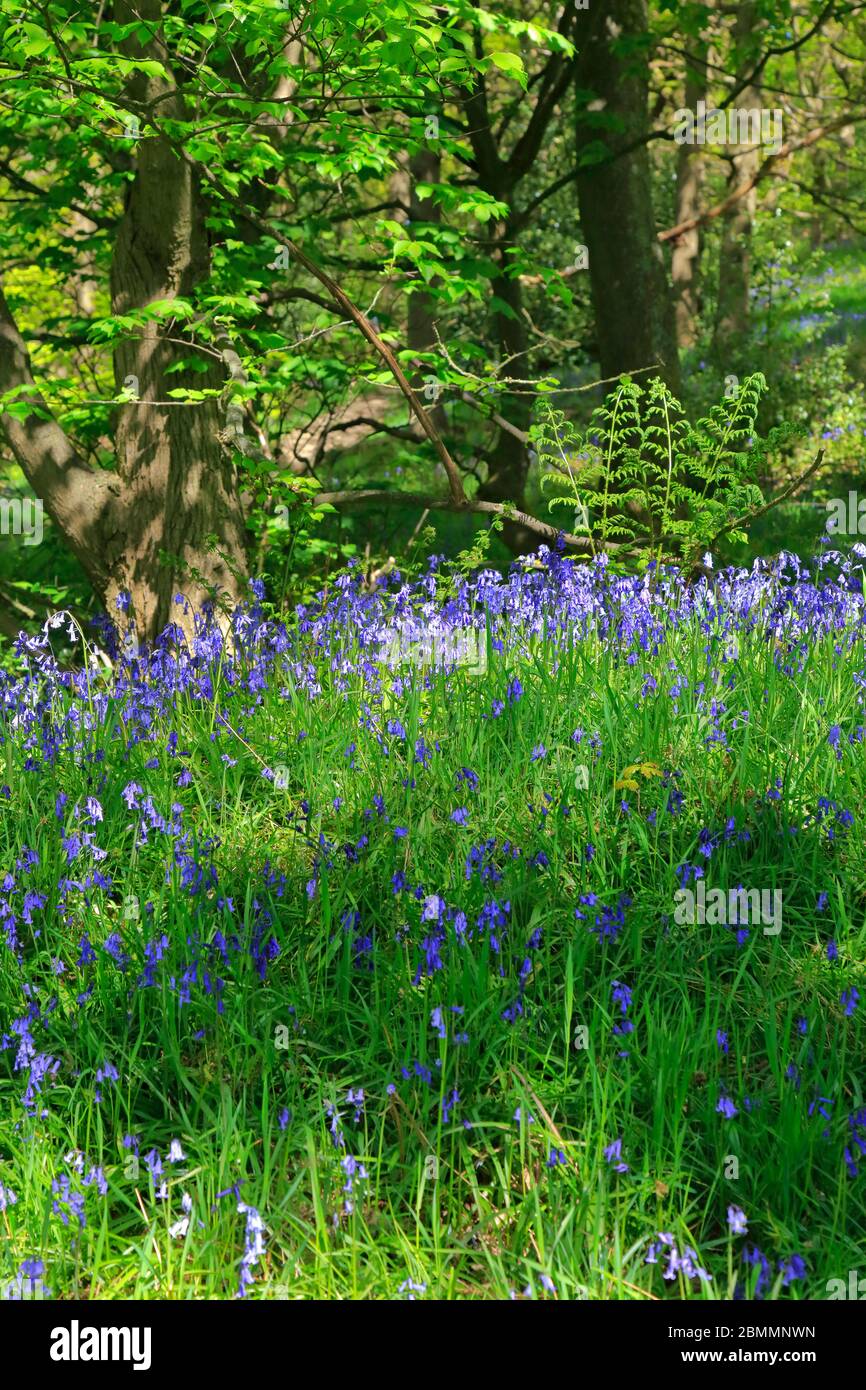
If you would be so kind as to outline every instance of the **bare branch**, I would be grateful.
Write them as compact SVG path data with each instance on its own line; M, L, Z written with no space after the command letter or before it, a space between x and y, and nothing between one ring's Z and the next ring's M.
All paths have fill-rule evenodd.
M764 505L740 516L727 523L716 533L710 544L710 551L721 536L733 530L751 523L777 506L799 489L822 465L825 451L821 449L812 464L807 469L791 482L784 491Z
M583 554L593 554L593 542L589 536L576 536L561 530L505 503L466 498L462 503L455 503L451 498L439 498L422 494L371 489L316 493L313 505L328 504L336 508L370 505L422 507L426 510L497 516L520 525L548 542L556 542L560 537L571 549ZM628 543L594 541L594 551L616 552Z

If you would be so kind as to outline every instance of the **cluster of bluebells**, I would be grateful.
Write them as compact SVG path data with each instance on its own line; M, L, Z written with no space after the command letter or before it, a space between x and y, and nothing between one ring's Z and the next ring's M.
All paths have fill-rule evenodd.
M415 1301L417 1295L422 1295L426 1293L427 1287L426 1283L413 1281L411 1278L407 1278L399 1287L398 1293L405 1296L406 1301Z
M844 1152L844 1157L848 1173L853 1178L859 1177L860 1165L866 1153L866 1108L861 1108L852 1112L848 1117L849 1140Z
M625 911L632 903L632 897L627 893L622 893L615 904L603 904L598 912L594 913L594 922L589 928L598 938L600 942L615 942L625 924ZM579 899L579 906L573 910L577 920L587 920L588 914L582 910L585 906L593 909L599 905L598 895L592 891L581 895Z
M452 1023L451 1038L454 1045L459 1046L467 1045L469 1041L469 1036L464 1027L462 1021L465 1011L464 1006L457 1004L453 1004L446 1010L438 1006L431 1011L430 1018L430 1025L439 1039L444 1041L449 1037L448 1014L452 1016Z
M27 1301L52 1299L52 1290L44 1282L45 1266L43 1260L36 1258L26 1258L20 1265L13 1279L5 1285L0 1285L0 1301Z
M85 1212L86 1194L82 1189L93 1186L100 1196L107 1196L108 1184L102 1166L88 1165L84 1155L78 1151L72 1151L63 1158L68 1170L56 1174L51 1183L52 1199L52 1211L59 1215L64 1226L69 1226L71 1219L77 1221L79 1229L83 1229L87 1225Z
M700 1265L698 1256L691 1246L686 1245L681 1252L672 1233L660 1233L650 1244L644 1263L655 1265L663 1258L666 1262L662 1272L664 1280L672 1280L680 1276L688 1280L697 1279L707 1282L711 1280L710 1274Z
M580 642L605 645L615 663L635 667L641 704L694 702L706 746L728 749L758 717L736 697L735 668L743 643L760 633L781 678L801 677L812 642L829 638L838 658L851 653L859 713L828 715L820 745L834 775L862 752L864 700L862 554L827 551L810 568L790 554L688 586L666 569L641 577L614 574L604 558L582 565L544 546L533 561L519 561L505 578L487 569L446 589L434 561L421 579L409 583L395 569L370 592L358 567L298 611L288 627L264 617L259 584L226 633L205 614L197 617L191 642L170 626L150 650L122 651L110 622L98 621L95 634L115 664L110 676L62 669L47 631L16 643L24 674L0 673L3 726L19 742L35 794L51 781L44 839L55 838L60 875L49 873L36 850L21 842L0 871L0 943L22 997L0 1040L21 1083L18 1098L26 1119L45 1119L66 1055L56 1039L59 1018L96 1009L96 978L106 975L130 1012L155 1008L162 992L171 996L197 1043L218 1027L237 984L266 986L279 968L287 878L267 860L247 894L221 879L219 842L197 832L195 814L206 759L172 727L180 706L211 710L213 758L221 773L236 765L266 688L303 710L330 689L349 698L362 680L364 696L356 731L340 743L339 780L321 807L303 786L290 796L284 775L266 767L256 789L285 797L285 823L307 848L300 902L317 912L325 879L349 874L385 842L401 855L389 886L403 925L389 934L366 905L345 907L337 918L361 989L393 943L409 952L416 986L433 990L453 957L485 951L498 978L497 1016L516 1030L533 1026L529 989L543 944L540 928L527 941L520 935L526 877L554 886L551 826L572 807L553 787L560 752L547 731L523 757L533 829L524 846L488 833L479 811L485 786L482 764L450 770L444 827L459 855L453 879L427 882L412 855L412 819L377 794L352 808L351 793L369 746L397 767L407 796L447 762L447 752L421 714L417 727L398 703L438 679L434 672L390 668L378 652L397 617L409 642L435 628L486 631L501 662L499 684L483 712L503 737L524 717L531 699L513 668L540 637L555 655ZM691 832L680 768L667 767L656 806L621 801L620 811L672 836L681 830L693 847L675 872L681 888L697 881L754 834L734 818ZM600 873L602 857L590 841L576 851L581 876L567 907L605 951L622 942L632 897ZM74 1153L52 1181L52 1212L72 1230L85 1228L87 1193L106 1195L105 1173ZM341 1169L344 1215L351 1211L367 1170L348 1150L345 1130L364 1121L365 1093L352 1087L341 1104L327 1106L328 1130ZM813 835L827 854L852 840L855 814L843 801L823 795L786 831ZM109 851L123 837L134 853L136 870L183 905L183 929L161 919L154 900L121 898L126 886ZM430 1089L444 1124L461 1112L457 1078L415 1058L401 1068L404 1080ZM246 1225L239 1294L243 1296L264 1253L265 1225L256 1207L237 1198ZM665 1277L708 1278L689 1246L681 1254L671 1235L658 1235L647 1262L666 1261ZM103 1054L85 1081L104 1118L117 1100L122 1068ZM452 1046L469 1044L460 1006L443 1004L430 1011L430 1027L450 1060ZM143 1156L158 1201L168 1199L168 1166L184 1159L178 1140L163 1154L154 1148ZM676 651L689 624L706 640L707 672L685 676ZM844 1163L854 1179L866 1154L866 1111L850 1116ZM617 1039L633 1034L631 987L618 979L611 985ZM769 773L753 813L772 823L786 794L783 781ZM598 762L604 750L601 735L576 728L565 751ZM860 990L849 982L839 997L842 1014L859 1024ZM171 1236L186 1237L193 1220L192 1199L184 1192ZM603 1150L612 1171L628 1172L618 1138ZM799 1255L779 1263L783 1285L803 1277ZM770 1277L757 1246L742 1258L757 1269L761 1293ZM833 1103L816 1086L803 1092L826 1120ZM99 739L111 747L123 727L123 756L115 770ZM738 1105L722 1090L715 1108L727 1120L738 1116ZM70 766L88 782L57 791ZM156 792L150 774L169 770L168 791ZM16 1194L0 1183L0 1212L15 1204ZM549 1167L565 1165L563 1149L549 1150ZM64 946L46 949L59 922ZM799 1089L801 1073L792 1060L787 1075ZM830 939L826 958L838 960L838 946ZM749 931L733 923L742 946ZM518 1109L516 1123L536 1123Z
M331 1142L335 1150L341 1154L340 1167L344 1180L342 1188L344 1196L342 1206L342 1215L349 1215L353 1212L357 1195L356 1185L366 1180L369 1176L365 1165L347 1150L346 1139L343 1126L343 1114L332 1102L326 1102L325 1111ZM365 1099L364 1091L359 1088L349 1088L344 1103L353 1107L353 1123L359 1125L363 1115ZM339 1221L339 1214L334 1212L333 1221L336 1226Z
M772 1285L772 1268L770 1260L757 1245L748 1243L744 1246L741 1258L746 1269L757 1270L757 1276L753 1275L752 1297L761 1300ZM777 1260L777 1270L781 1278L781 1286L786 1289L794 1282L804 1279L807 1274L807 1268L804 1258L797 1253ZM747 1284L738 1281L734 1291L734 1298L739 1301L747 1296Z
M748 1269L757 1270L752 1291L755 1299L761 1299L769 1288L772 1280L772 1270L770 1260L755 1242L745 1242L741 1254L741 1263ZM782 1287L787 1288L794 1282L805 1278L807 1271L804 1259L796 1253L779 1259L777 1265ZM743 1210L735 1205L729 1205L727 1211L727 1223L733 1236L747 1236L749 1229L748 1218ZM738 1280L734 1289L734 1298L740 1300L746 1297L747 1285Z
M348 1216L354 1211L356 1196L356 1184L365 1181L369 1176L367 1169L361 1161L351 1154L346 1154L341 1160L341 1167L345 1180L342 1190L344 1194L343 1213Z

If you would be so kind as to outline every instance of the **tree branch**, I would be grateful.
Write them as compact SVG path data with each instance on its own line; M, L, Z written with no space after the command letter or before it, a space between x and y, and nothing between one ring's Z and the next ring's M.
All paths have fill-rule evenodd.
M300 287L293 287L280 290L268 291L264 297L265 302L279 303L303 300L312 303L330 313L337 313L337 307L333 302L310 290Z
M812 27L799 38L786 45L768 48L751 71L739 80L721 103L719 109L726 109L743 90L754 85L771 58L786 55L800 48L823 27L835 8L836 0L829 0Z
M326 503L336 508L373 504L388 506L419 506L428 510L496 516L517 523L549 542L554 542L561 537L565 544L579 553L591 554L603 551L612 552L620 548L619 543L594 541L588 536L574 536L513 507L509 504L468 498L459 504L448 498L439 498L417 493L397 492L375 489L359 489L342 491L316 493L313 506Z
M291 257L326 289L335 303L355 325L385 363L394 377L412 412L418 420L424 434L433 446L446 472L452 500L457 507L464 505L466 498L459 472L454 461L392 351L375 330L366 315L358 308L339 284L304 253L291 239L284 237L282 242ZM221 197L232 204L246 222L268 238L276 239L275 230L249 212L242 202L218 181L208 167L191 158L181 146L178 152Z
M92 469L78 452L51 413L35 386L29 355L4 295L0 289L0 395L22 387L16 399L29 407L28 413L22 416L8 408L0 414L0 421L13 453L34 492L58 526L97 589L103 578L103 548L97 538L98 523L108 502L116 491L117 483L109 473Z
M813 463L801 474L791 482L784 491L764 505L726 523L715 535L709 545L710 551L714 547L719 538L730 531L751 523L780 504L800 488L822 465L824 457L824 450L820 449Z
M557 53L550 58L545 66L537 99L527 126L517 141L507 162L514 180L519 181L531 169L539 153L548 126L556 106L565 94L571 82L576 69L576 58L573 53L569 58ZM567 37L575 18L574 0L566 0L557 28L562 37Z
M801 150L809 148L823 138L846 126L866 119L866 115L849 113L844 116L817 128L804 137L787 141L775 153L768 156L755 172L722 201L704 212L658 234L658 240L663 243L676 238L707 223L721 215L743 198L760 182L770 175L778 162Z

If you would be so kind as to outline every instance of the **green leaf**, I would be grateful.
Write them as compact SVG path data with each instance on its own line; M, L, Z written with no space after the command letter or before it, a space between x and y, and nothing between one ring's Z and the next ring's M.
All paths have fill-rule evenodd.
M25 36L25 41L21 46L21 51L28 57L33 57L47 51L53 47L52 39L44 30L37 25L30 22L24 22L21 27L22 31Z
M498 50L490 55L491 61L503 72L516 78L525 89L527 82L522 60L519 54L505 50Z

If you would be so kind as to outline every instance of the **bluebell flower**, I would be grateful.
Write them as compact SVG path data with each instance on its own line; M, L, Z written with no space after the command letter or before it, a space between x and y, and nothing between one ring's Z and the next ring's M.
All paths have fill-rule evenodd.
M456 1087L451 1089L450 1096L443 1099L441 1109L443 1125L449 1121L451 1114L454 1109L460 1102L459 1092Z
M163 1171L162 1160L157 1150L154 1148L144 1155L144 1162L154 1179L163 1175Z
M629 1167L622 1159L621 1155L622 1143L622 1139L618 1138L604 1149L603 1155L607 1163L618 1173L624 1173L629 1171Z
M783 1287L787 1287L796 1280L801 1280L806 1277L807 1269L804 1259L799 1254L794 1254L779 1261L778 1267L783 1276L782 1282Z
M415 1294L422 1294L426 1292L427 1287L426 1283L418 1282L414 1282L411 1278L404 1281L399 1287L398 1292L406 1294L407 1301L415 1301Z
M240 1298L245 1297L248 1287L254 1280L253 1270L265 1253L265 1225L258 1211L255 1207L238 1200L237 1211L245 1216L245 1232L244 1251L242 1256L238 1291L236 1296Z
M758 1267L759 1273L755 1288L755 1298L760 1299L770 1284L770 1265L768 1259L756 1245L747 1245L743 1247L742 1260L747 1265Z
M843 991L840 997L840 1001L844 1009L845 1016L850 1017L854 1012L859 1002L860 997L859 992L853 985L847 990Z
M748 1230L747 1219L742 1209L734 1205L729 1205L727 1209L727 1221L734 1235L742 1235L747 1234Z

